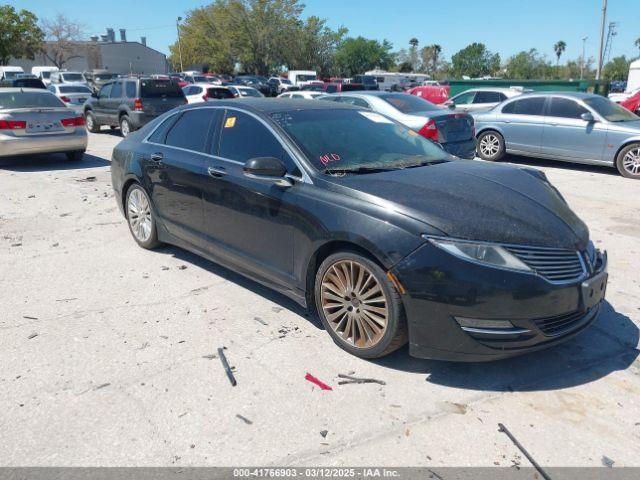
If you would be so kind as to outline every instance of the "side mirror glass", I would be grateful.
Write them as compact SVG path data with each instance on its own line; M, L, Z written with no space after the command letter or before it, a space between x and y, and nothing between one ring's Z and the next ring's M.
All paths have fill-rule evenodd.
M280 186L287 187L292 185L291 180L285 177L287 173L285 166L280 160L273 157L257 157L247 161L243 169L245 175L252 178L269 182L272 182Z
M450 109L455 109L456 106L454 102L450 100L449 100L445 102L444 101L444 106L445 106Z
M588 112L586 113L581 114L581 119L587 122L595 122L595 118L594 117L591 113Z

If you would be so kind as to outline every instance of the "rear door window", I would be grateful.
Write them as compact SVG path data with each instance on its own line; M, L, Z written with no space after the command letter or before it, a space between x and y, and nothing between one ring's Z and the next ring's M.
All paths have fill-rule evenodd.
M210 133L216 130L211 128L212 121L215 121L221 117L221 111L209 108L198 108L200 109L191 110L184 112L168 132L165 141L166 145L176 147L193 151L205 153L211 137Z
M136 98L136 83L134 82L125 82L126 97L132 99Z
M525 115L539 116L543 115L544 106L546 99L545 97L536 97L532 98L528 98L514 101L504 106L502 110L502 113Z
M549 109L548 116L575 119L580 119L582 114L589 113L587 109L583 107L573 100L557 97L551 99L551 104Z
M110 94L110 98L118 99L122 97L122 84L119 82L117 82L113 84Z
M359 98L351 97L340 97L339 100L342 104L343 103L360 107L369 108L370 108L368 104L365 100Z

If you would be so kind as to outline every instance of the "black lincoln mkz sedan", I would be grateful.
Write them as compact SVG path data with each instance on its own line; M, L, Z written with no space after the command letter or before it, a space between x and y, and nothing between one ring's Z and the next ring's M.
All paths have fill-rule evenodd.
M116 196L137 244L148 249L165 242L195 252L277 290L305 306L316 309L326 329L340 347L362 358L380 357L409 342L412 356L461 361L494 360L551 346L584 330L596 319L606 288L607 255L595 249L585 226L541 171L456 159L434 144L385 116L358 107L306 100L243 99L187 106L170 111L121 142L114 150L111 171Z

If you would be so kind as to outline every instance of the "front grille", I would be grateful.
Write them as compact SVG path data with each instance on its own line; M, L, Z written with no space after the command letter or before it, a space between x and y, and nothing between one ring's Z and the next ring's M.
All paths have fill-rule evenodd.
M584 318L588 315L589 312L574 312L565 314L553 317L549 317L535 320L536 325L546 336L557 336L570 330Z
M567 283L580 280L586 274L584 264L578 252L566 249L545 248L539 247L511 246L503 247L516 256L538 274L550 281L556 283Z

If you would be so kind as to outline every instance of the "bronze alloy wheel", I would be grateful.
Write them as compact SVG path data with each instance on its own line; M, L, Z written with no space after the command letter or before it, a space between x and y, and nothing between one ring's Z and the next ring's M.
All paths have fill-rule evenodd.
M341 337L345 342L357 348L370 348L376 346L384 335L387 328L389 316L388 300L381 286L371 271L361 263L351 260L341 260L330 266L323 275L320 292L321 307L327 321L335 333Z

